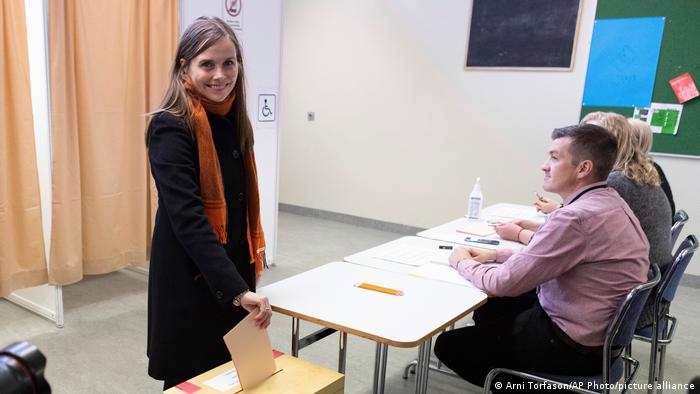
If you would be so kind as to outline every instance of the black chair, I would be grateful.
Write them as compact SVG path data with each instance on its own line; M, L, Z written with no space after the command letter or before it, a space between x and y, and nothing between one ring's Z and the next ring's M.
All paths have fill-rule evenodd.
M657 382L663 382L666 346L672 342L677 324L677 318L665 312L664 305L670 305L674 297L684 272L698 247L698 241L695 235L688 235L676 251L673 262L663 267L659 284L652 294L654 301L654 315L656 319L651 325L638 329L633 338L651 344L649 374L649 383L654 387ZM626 349L626 355L631 355L631 344ZM658 393L663 391L660 386ZM656 326L656 335L653 334Z
M653 288L659 283L661 275L658 266L653 265L651 272L652 278L647 282L638 286L631 290L618 309L607 330L603 347L602 370L601 375L587 376L570 376L547 374L529 371L519 371L503 368L494 368L488 373L484 386L484 393L490 393L493 379L500 374L505 374L544 384L550 386L562 386L564 390L581 393L609 393L611 387L623 377L624 364L631 364L632 372L630 376L624 383L622 393L628 392L627 387L636 377L639 367L639 361L622 354L621 350L631 343L639 316Z
M673 217L673 223L671 229L672 242L671 243L672 247L674 246L685 224L689 219L688 214L683 210L678 210Z

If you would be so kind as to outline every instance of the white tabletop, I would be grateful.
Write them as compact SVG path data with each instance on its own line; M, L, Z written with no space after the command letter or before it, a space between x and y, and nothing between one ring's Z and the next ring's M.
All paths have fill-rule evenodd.
M414 236L406 236L397 239L346 257L345 256L344 261L392 272L403 273L409 273L418 267L433 261L439 261L446 260L451 252L449 249L440 249L439 246L447 246L451 248L457 245L452 243ZM402 251L405 253L398 253Z
M546 215L537 212L534 206L503 203L499 203L488 207L482 210L480 219L470 219L462 217L444 224L419 232L417 235L421 237L458 244L489 249L519 249L525 246L517 242L503 240L496 234L481 237L473 236L473 238L481 238L499 240L499 245L493 245L471 242L464 240L467 235L456 230L466 228L481 221L496 220L505 222L517 219L524 219L541 222L544 222Z
M485 302L487 296L477 289L412 276L344 262L333 262L258 289L258 293L267 295L274 311L397 347L416 347L450 324L460 319ZM403 291L403 295L397 296L355 287L359 281Z
M406 236L344 258L345 261L354 264L362 265L382 270L411 275L418 277L446 282L463 286L474 287L472 283L460 275L456 270L449 266L448 258L453 249L458 244L413 236ZM446 248L441 250L441 246Z

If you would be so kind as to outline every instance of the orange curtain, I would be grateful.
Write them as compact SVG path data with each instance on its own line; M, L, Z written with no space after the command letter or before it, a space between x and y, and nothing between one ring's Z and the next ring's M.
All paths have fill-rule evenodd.
M0 114L0 296L5 296L18 289L35 286L47 283L47 273L42 230L41 211L34 136L24 4L24 0L2 0L0 4L0 52L2 56L0 63L0 103L1 107Z
M84 274L98 274L110 272L129 266L146 266L151 230L152 205L151 186L143 137L147 113L157 105L165 90L178 36L177 0L53 0L49 2L48 26L52 111L53 182L52 234L49 264L49 279L51 284L69 284L80 280Z

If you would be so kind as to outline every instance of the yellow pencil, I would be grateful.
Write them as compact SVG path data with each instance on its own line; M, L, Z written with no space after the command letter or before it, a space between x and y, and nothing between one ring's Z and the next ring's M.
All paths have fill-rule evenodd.
M372 284L362 282L360 283L356 283L355 286L361 288L374 291L381 292L387 294L398 296L402 296L403 292L399 290L389 288Z

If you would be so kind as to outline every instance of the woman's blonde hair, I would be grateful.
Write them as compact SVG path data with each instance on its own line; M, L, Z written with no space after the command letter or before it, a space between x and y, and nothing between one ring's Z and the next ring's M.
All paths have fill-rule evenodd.
M234 88L235 98L232 109L235 123L239 129L241 150L247 152L253 149L253 132L246 106L245 74L243 64L241 46L232 28L219 17L202 17L198 18L188 26L183 33L178 45L171 72L167 90L158 108L148 114L152 116L161 112L167 112L181 119L192 129L191 116L187 91L184 86L183 72L193 59L223 38L230 39L235 46L238 69L238 75ZM146 138L146 146L149 142L148 127L147 127Z
M645 122L638 119L629 118L628 121L631 127L636 131L636 135L639 140L638 145L640 149L643 153L648 154L652 146L653 140L653 135L652 130L649 124Z
M587 115L581 120L581 124L585 124L589 123L598 125L606 128L616 136L618 141L618 155L614 168L619 171L626 177L632 180L639 185L660 186L660 178L651 160L647 154L647 151L643 150L640 144L641 139L639 131L631 125L625 117L619 114L610 112L592 112Z

